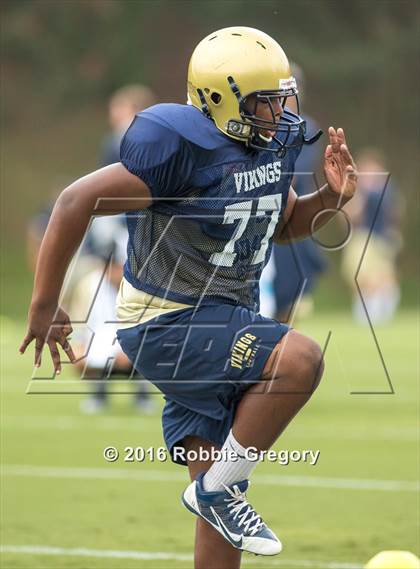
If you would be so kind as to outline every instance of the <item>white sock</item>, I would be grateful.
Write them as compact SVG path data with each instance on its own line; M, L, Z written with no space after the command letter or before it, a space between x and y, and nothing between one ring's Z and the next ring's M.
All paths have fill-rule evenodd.
M221 460L214 462L203 478L204 491L217 491L224 490L224 486L230 486L235 483L249 478L251 473L260 460L252 460L245 457L246 450L235 438L231 430L222 448ZM238 456L236 460L229 459L229 454L234 454ZM253 450L252 455L256 454Z

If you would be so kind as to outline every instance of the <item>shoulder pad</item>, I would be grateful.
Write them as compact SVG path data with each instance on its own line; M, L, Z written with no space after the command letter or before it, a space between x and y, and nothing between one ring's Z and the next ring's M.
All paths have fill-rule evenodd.
M204 116L199 110L190 105L185 105L170 103L165 103L153 106L140 113L143 117L175 131L183 138L197 146L207 150L211 150L219 147L230 140L220 132L212 121Z

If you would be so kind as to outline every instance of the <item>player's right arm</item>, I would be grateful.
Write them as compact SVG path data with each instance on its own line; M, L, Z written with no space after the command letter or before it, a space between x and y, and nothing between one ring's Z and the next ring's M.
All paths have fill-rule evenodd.
M24 353L28 345L35 339L35 365L40 366L42 348L47 343L51 354L55 371L60 372L60 357L57 344L61 345L71 361L76 361L67 337L72 331L69 317L58 305L59 297L67 269L72 258L83 238L92 215L106 215L147 208L152 202L151 193L147 185L137 176L130 173L123 164L117 163L98 170L74 182L61 193L56 203L40 248L36 269L33 293L28 316L28 331L20 347L20 352Z

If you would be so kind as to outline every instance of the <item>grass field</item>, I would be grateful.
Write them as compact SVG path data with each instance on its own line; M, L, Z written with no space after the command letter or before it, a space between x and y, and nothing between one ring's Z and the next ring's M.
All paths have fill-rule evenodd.
M332 332L326 355L326 373L318 392L276 445L277 449L320 449L318 465L265 463L258 466L248 498L284 542L284 553L272 559L243 555L245 567L356 569L375 553L384 549L408 549L418 554L418 403L418 352L419 340L418 313L405 311L391 325L375 330L395 393L390 395L390 387L369 328L355 327L346 313L321 314L300 327L323 344ZM24 331L24 323L2 320L2 396L1 400L2 452L2 568L144 569L192 567L193 518L181 505L180 494L187 482L186 470L169 462L107 463L102 456L103 447L113 445L123 452L124 446L162 446L159 410L152 416L142 416L133 411L128 395L115 395L109 412L89 418L79 413L80 395L63 394L70 369L53 382L54 394L25 394L32 371L32 356L19 356L16 350Z

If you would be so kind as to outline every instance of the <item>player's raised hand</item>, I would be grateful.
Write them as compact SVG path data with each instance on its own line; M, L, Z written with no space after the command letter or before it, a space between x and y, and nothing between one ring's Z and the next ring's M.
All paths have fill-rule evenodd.
M77 361L67 337L73 331L68 314L63 309L54 307L38 308L31 307L28 320L28 331L19 349L20 353L23 354L30 343L35 339L35 357L34 361L36 368L41 365L42 352L45 344L48 345L53 363L55 373L59 374L61 370L60 354L58 348L59 344L63 349L72 363Z
M357 177L356 166L347 146L344 132L342 128L338 128L336 132L335 127L329 127L328 131L329 137L329 143L325 149L324 171L326 179L331 190L348 198L352 197L356 191Z

